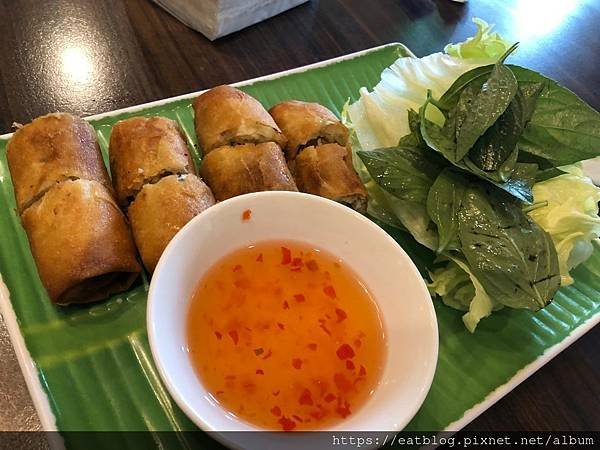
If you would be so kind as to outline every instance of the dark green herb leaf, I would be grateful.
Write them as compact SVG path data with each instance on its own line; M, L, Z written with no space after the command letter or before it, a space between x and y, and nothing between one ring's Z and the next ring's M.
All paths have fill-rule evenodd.
M458 230L458 214L468 181L465 176L452 169L447 168L442 171L433 184L428 194L427 201L427 211L431 219L437 226L439 238L437 252L440 253L449 247L452 241L456 241Z
M550 236L526 215L516 201L494 188L480 182L467 189L459 215L459 235L463 252L474 274L481 282L486 292L497 301L504 305L514 308L524 308L537 311L551 301L560 284L560 278L557 253Z
M534 156L536 161L545 161L543 168L572 164L579 161L592 158L600 155L600 114L589 106L572 92L540 74L531 70L516 66L510 66L518 80L520 85L524 87L539 83L544 83L544 87L539 97L531 120L519 142L520 150Z
M479 137L483 135L498 119L502 115L517 93L518 87L517 81L510 69L502 64L496 64L492 70L489 77L476 96L468 105L468 112L461 123L457 116L455 161L462 159L473 146ZM463 95L467 97L471 96L471 89L468 84L461 94L458 105L463 102Z
M385 190L391 194L403 200L425 204L429 189L446 163L433 152L416 147L392 147L365 152L361 150L358 154L374 181Z
M460 76L443 95L438 102L440 109L447 111L457 106L460 95L467 85L478 85L480 88L488 78L494 66L495 65L490 65L486 66L480 66L469 71Z
M442 127L425 118L425 113L430 103L429 99L420 109L419 113L420 119L420 133L423 139L428 146L442 155L451 162L455 162L454 158L456 146L453 135L453 127L454 113L450 117Z
M548 169L542 170L537 172L536 176L535 181L538 182L544 181L566 173L568 172L553 167Z
M399 140L398 146L405 147L421 147L424 143L420 133L420 120L419 113L409 108L408 113L408 121L411 133L404 136Z

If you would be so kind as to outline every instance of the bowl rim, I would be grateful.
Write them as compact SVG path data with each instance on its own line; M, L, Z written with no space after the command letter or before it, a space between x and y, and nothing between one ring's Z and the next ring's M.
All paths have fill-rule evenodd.
M186 231L194 227L197 222L207 220L207 215L219 214L221 210L232 207L248 198L254 198L278 196L293 198L302 198L312 201L321 203L348 214L353 215L374 232L378 234L404 256L409 264L409 270L412 276L416 278L422 292L430 298L425 282L412 259L397 241L393 238L382 228L367 217L340 203L321 197L307 193L284 191L262 191L237 196L217 203L193 218L181 228L171 240L163 252L157 264L150 282L147 297L146 319L147 333L152 357L161 379L168 391L178 406L192 422L205 432L216 433L216 437L225 444L232 445L229 441L218 434L227 430L218 430L209 425L201 413L195 410L182 395L179 389L170 377L168 368L162 363L156 334L154 309L156 302L154 294L157 285L153 282L169 258L173 248L190 233ZM432 334L432 346L427 362L429 369L424 380L423 386L403 420L397 423L395 429L389 431L401 431L418 412L431 388L437 368L439 351L439 329L433 301L428 301L427 306L426 316L428 328ZM279 433L278 431L266 430L236 417L234 421L248 428L252 432ZM329 430L315 430L327 432L345 432L336 428ZM219 406L222 413L226 415L226 410ZM293 435L296 433L283 433L287 435Z

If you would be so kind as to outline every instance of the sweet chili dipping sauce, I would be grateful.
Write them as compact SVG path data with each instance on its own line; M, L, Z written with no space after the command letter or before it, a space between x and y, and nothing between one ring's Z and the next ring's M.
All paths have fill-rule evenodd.
M200 378L207 389L223 408L249 423L271 430L313 430L333 425L354 414L367 400L378 384L386 353L383 327L375 303L356 275L338 259L327 253L296 242L273 242L262 243L235 251L215 264L200 281L191 303L187 332L190 357Z

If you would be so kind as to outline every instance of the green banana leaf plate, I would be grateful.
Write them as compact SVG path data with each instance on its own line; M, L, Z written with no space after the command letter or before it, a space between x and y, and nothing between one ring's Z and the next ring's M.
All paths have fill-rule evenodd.
M61 432L80 430L125 430L146 431L197 430L166 393L152 360L145 327L147 280L144 276L132 290L91 306L56 307L50 302L39 278L26 237L15 211L13 188L4 152L9 135L0 138L0 274L0 306L28 386L44 428ZM536 313L506 309L481 322L473 336L463 326L460 313L436 301L440 343L437 371L430 391L422 407L406 429L414 431L459 430L600 321L600 250L596 249L592 257L574 271L575 284L560 289L551 305ZM401 56L412 55L402 44L390 44L313 65L241 83L237 86L260 100L267 108L280 101L292 98L319 102L339 114L347 99L357 100L360 87L372 88L379 80L382 70ZM116 121L135 115L162 115L179 122L197 163L201 161L193 128L192 100L199 94L195 93L88 118L96 130L105 160L111 127ZM423 274L433 258L432 254L401 231L388 229L390 233L411 256ZM177 448L188 446L183 440L162 441L155 435L146 447ZM139 440L129 441L124 436L119 448L140 447ZM78 447L74 435L64 434L65 447ZM210 447L213 441L205 439L203 446Z

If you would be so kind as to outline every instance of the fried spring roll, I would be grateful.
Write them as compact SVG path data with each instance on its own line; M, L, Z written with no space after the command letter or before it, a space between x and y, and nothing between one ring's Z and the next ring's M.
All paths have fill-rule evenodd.
M226 85L222 85L205 92L194 101L195 121L195 127L199 142L205 155L219 147L237 144L274 142L283 147L286 141L285 137L272 118L259 101L239 90Z
M345 147L348 141L348 130L331 111L319 104L293 100L280 103L272 107L269 112L288 140L284 150L288 161L293 161L298 153L302 148L321 143L337 143Z
M277 144L270 142L258 144L246 144L234 146L223 146L211 152L203 159L200 173L212 190L216 199L220 201L239 195L252 192L274 190L297 191L297 189L280 148Z
M146 183L152 183L167 175L193 172L193 164L189 150L176 122L162 117L135 117L116 123L112 130L110 140L110 162L113 181L119 204L125 207L131 202Z
M53 113L37 118L14 133L7 147L7 156L14 187L18 213L21 213L57 183L70 179L84 179L97 181L112 190L110 181L97 144L95 131L86 121L65 113Z
M102 184L96 181L78 179L65 181L48 190L44 195L23 212L22 220L41 279L52 301L61 304L92 302L129 288L141 270L136 258L135 249L125 217L114 200L110 191Z
M159 259L167 245L176 233L188 222L194 217L215 203L211 190L196 176L192 174L185 175L173 175L163 178L155 184L146 184L141 190L128 208L128 214L131 224L135 241L141 255L144 264L148 271L153 272Z
M367 206L367 192L354 169L348 149L337 144L324 144L324 145L306 147L299 153L295 160L294 171L294 178L300 191L328 198L347 205L359 212L366 212Z

